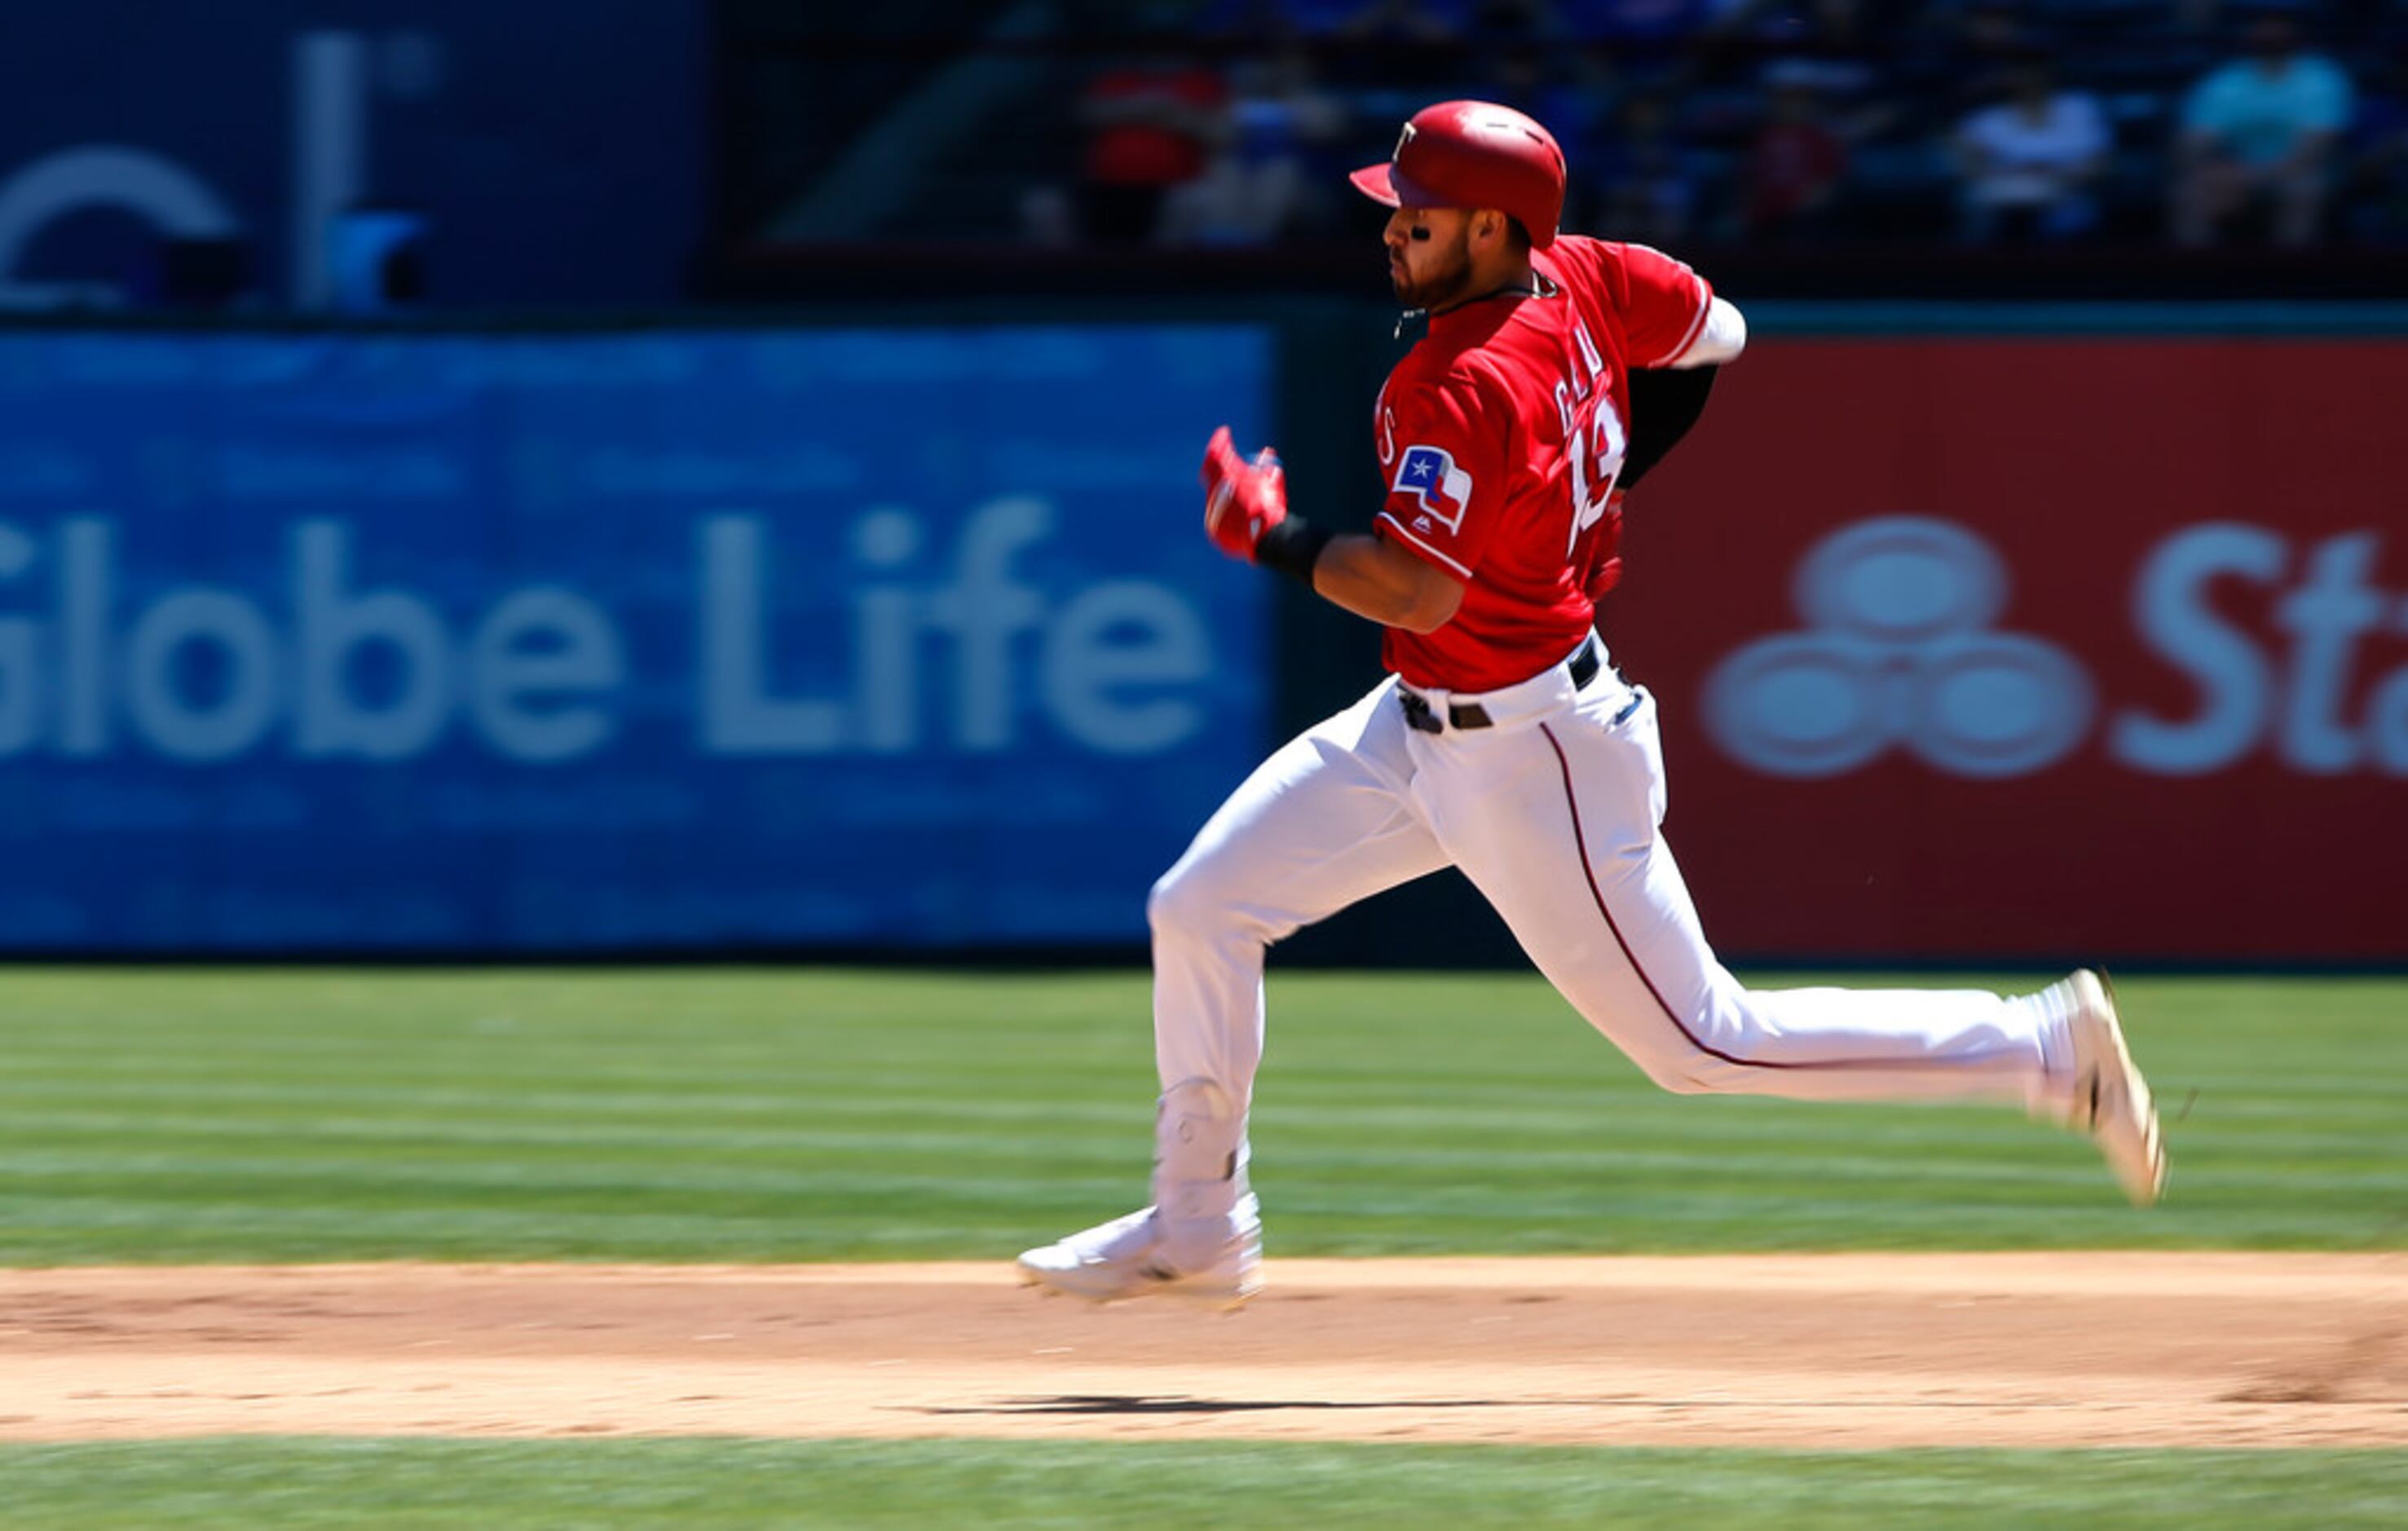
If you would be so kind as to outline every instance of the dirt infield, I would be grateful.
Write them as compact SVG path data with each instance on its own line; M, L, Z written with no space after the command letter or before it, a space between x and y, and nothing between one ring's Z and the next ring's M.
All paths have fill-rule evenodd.
M1272 1262L1268 1292L1243 1314L1224 1317L1155 1303L1100 1309L1017 1289L1002 1266L704 1267L384 1266L0 1270L0 1439L55 1440L249 1432L542 1437L664 1434L1311 1438L1876 1448L1900 1445L2408 1446L2408 1256L2093 1253Z

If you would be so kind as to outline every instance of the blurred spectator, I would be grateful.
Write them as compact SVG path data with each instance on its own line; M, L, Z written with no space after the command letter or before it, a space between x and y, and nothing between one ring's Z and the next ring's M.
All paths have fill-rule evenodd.
M2408 242L2408 56L2393 54L2388 72L2363 99L2350 136L2344 192L2350 204L2349 233L2366 241L2395 245Z
M2302 51L2299 24L2288 14L2262 14L2247 30L2247 56L2214 70L2193 89L2184 106L2172 222L2175 243L2191 248L2210 245L2234 215L2270 205L2275 243L2289 248L2306 247L2317 237L2330 187L2334 146L2350 117L2351 87L2346 75L2330 60Z
M414 208L363 205L344 209L331 221L325 237L331 308L353 316L406 311L425 298L425 253L430 222Z
M1557 0L1555 10L1562 33L1585 39L1610 41L1628 48L1676 43L1704 31L1718 14L1722 0Z
M1600 79L1575 80L1567 74L1580 60L1575 50L1549 47L1534 40L1521 40L1492 51L1480 77L1466 83L1464 93L1513 107L1540 122L1564 145L1579 143L1589 137L1601 102L1612 94L1611 80Z
M2092 189L2104 166L2113 139L2099 101L2086 93L2058 88L2049 56L2034 50L2014 68L2006 101L1973 113L1959 125L1954 145L1961 187L1961 234L1968 242L2064 240L2088 231L2099 220Z
M1474 0L1469 32L1489 40L1511 39L1533 40L1559 38L1568 36L1570 29L1562 14L1560 0Z
M1090 79L1079 100L1079 119L1088 133L1079 195L1079 229L1089 241L1109 247L1150 243L1161 236L1165 203L1172 190L1202 175L1210 154L1230 133L1227 89L1220 75L1203 64L1158 52L1108 66Z
M1767 120L1750 148L1742 170L1742 214L1747 234L1759 238L1809 238L1828 230L1831 207L1847 165L1847 144L1829 122L1815 77L1785 66L1774 66L1766 79L1770 91Z
M1240 62L1231 70L1230 133L1202 176L1173 192L1166 206L1165 240L1174 244L1259 244L1276 241L1319 223L1329 188L1340 184L1334 167L1327 176L1318 174L1326 150L1337 143L1347 121L1343 106L1317 84L1312 54L1293 39L1272 55Z
M1794 54L1806 52L1833 57L1861 53L1872 46L1872 0L1707 0L1700 25L1725 38L1744 38Z
M1998 99L2010 89L2010 76L2032 45L2030 30L2014 0L1958 0L1928 7L1921 14L1896 85L1932 99L1952 121Z
M1689 150L1676 136L1673 116L1667 99L1652 93L1627 96L1613 129L1599 136L1573 167L1596 191L1593 227L1584 230L1607 238L1670 248L1687 237L1697 207L1700 181Z
M1335 35L1352 42L1388 41L1440 43L1454 41L1467 30L1472 19L1470 6L1462 0L1358 0L1333 30ZM1315 5L1312 8L1327 8Z
M2173 26L2177 31L2197 36L2204 36L2214 31L2223 24L2223 13L2227 7L2227 0L2172 0L2169 7Z
M1330 75L1365 102L1395 92L1398 98L1382 101L1373 117L1401 116L1426 102L1460 94L1464 72L1463 43L1475 37L1473 0L1355 0L1346 14L1322 35L1332 48L1324 57ZM1412 106L1406 105L1403 95L1420 98Z
M1801 85L1815 94L1831 119L1831 128L1845 143L1871 136L1895 118L1898 110L1880 89L1889 50L1871 36L1870 0L1813 0L1801 6L1791 0L1773 0L1769 11L1748 23L1743 11L1734 11L1727 17L1754 26L1756 45L1773 49L1779 60L1764 72L1763 84L1772 91Z
M1470 0L1210 0L1195 19L1198 30L1244 43L1257 43L1298 36L1324 38L1343 36L1356 41L1444 42L1453 40L1471 23Z

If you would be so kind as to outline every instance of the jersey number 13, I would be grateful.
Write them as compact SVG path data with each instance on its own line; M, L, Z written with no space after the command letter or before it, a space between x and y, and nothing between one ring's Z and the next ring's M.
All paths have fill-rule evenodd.
M1575 319L1572 333L1580 354L1569 376L1555 384L1554 395L1561 420L1569 460L1573 515L1567 548L1568 558L1584 531L1603 518L1608 508L1615 477L1623 465L1627 444L1622 422L1601 385L1607 365L1584 322Z

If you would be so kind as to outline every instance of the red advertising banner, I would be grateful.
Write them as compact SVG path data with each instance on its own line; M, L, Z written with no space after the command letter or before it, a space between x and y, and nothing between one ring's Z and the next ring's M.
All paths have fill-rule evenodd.
M1601 622L1618 660L1661 697L1671 804L1667 830L1717 949L1754 955L2347 961L2408 958L2408 341L2035 338L1762 339L1727 373L1694 437L1630 499L1627 577Z

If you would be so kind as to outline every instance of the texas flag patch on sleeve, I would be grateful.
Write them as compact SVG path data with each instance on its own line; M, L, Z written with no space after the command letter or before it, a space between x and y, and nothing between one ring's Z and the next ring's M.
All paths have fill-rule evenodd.
M1393 493L1414 494L1428 521L1442 525L1451 533L1458 532L1473 489L1470 473L1455 465L1448 450L1429 445L1412 445L1401 454ZM1418 530L1432 529L1416 515L1414 524Z

